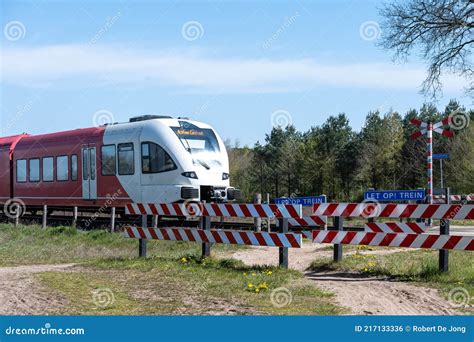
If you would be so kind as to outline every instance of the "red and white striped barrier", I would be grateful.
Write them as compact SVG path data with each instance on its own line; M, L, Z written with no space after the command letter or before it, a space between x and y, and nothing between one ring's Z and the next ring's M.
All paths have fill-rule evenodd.
M313 209L313 215L318 216L331 216L354 217L364 217L368 218L373 217L404 218L421 218L442 219L465 220L474 219L474 205L458 205L436 204L396 204L390 203L386 204L378 203L327 203L323 204L314 204Z
M419 248L442 249L452 249L474 251L474 237L470 236L437 235L421 234L387 233L332 231L313 231L313 243L320 243L341 244L362 245L396 247Z
M327 217L325 216L306 216L308 217L294 218L290 218L288 221L288 225L290 228L307 227L316 227L323 226L327 224ZM278 221L277 223L277 227L279 225Z
M474 201L474 195L465 195L467 196L459 195L451 195L450 197L451 201L460 201L464 200L469 201ZM434 203L445 203L445 196L443 195L435 195L434 198Z
M294 233L275 233L259 232L224 230L206 230L191 228L151 228L133 227L127 226L124 231L124 236L129 238L162 240L179 241L189 241L210 243L229 244L278 247L301 248L302 244L302 234Z
M126 214L139 215L189 216L231 217L252 218L300 218L302 211L301 205L258 204L212 203L183 203L159 204L151 203L147 204L137 203L130 203L126 205Z
M308 217L294 218L288 220L289 227L308 227L323 226L327 224L327 217L325 216L306 216Z
M297 234L301 234L303 237L311 240L313 239L313 235L312 231L293 231L293 233Z
M389 233L411 233L420 234L425 233L426 227L424 223L409 222L405 223L399 222L391 222L383 223L371 222L365 224L364 230L367 232L371 232L382 233L382 232Z

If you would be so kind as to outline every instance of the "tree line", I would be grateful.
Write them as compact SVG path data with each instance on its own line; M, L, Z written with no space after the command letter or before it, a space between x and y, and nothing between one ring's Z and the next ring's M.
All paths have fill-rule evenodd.
M443 161L444 185L452 188L452 194L469 194L474 192L474 122L474 111L465 109L455 100L451 100L444 110L440 111L432 104L424 104L419 110L413 109L402 115L392 110L382 114L379 110L369 112L361 129L357 131L352 128L345 113L329 117L322 125L312 127L307 131L301 132L291 125L284 127L275 127L267 134L263 143L258 142L252 147L240 147L237 142L226 141L230 162L231 184L242 189L245 200L251 200L255 193L269 193L271 197L316 195L325 194L329 200L340 201L361 201L364 192L369 188L382 189L407 189L426 188L426 137L421 137L415 140L409 138L418 128L409 123L412 117L435 123L450 115L453 120L450 129L456 134L452 140L433 132L433 145L434 153L448 153L451 159ZM434 187L440 187L440 169L438 160L434 160Z

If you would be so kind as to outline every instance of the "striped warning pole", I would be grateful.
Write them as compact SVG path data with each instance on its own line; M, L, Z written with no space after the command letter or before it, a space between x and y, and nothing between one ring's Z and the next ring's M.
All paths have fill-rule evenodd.
M433 131L443 136L450 138L454 138L454 133L448 130L443 128L443 126L449 125L451 121L451 117L449 116L444 119L434 124L430 122L422 122L421 120L414 118L410 120L411 124L420 128L421 129L415 132L411 135L411 139L415 139L426 134L427 136L427 180L428 178L427 187L428 191L427 200L428 205L433 203L433 138Z
M428 122L427 131L427 182L428 194L427 203L432 205L433 201L433 140L432 136L433 130L433 124L430 122Z

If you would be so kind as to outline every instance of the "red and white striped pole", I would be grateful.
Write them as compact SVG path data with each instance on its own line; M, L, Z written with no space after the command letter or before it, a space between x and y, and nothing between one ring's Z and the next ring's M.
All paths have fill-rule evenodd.
M433 130L433 124L430 122L428 122L427 131L427 175L428 195L428 199L427 203L432 205L433 201L433 140L432 136Z

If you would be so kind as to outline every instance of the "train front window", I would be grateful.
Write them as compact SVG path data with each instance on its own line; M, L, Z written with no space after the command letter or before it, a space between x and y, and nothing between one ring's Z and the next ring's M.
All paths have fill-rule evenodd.
M193 155L195 162L202 165L207 168L214 165L220 165L219 158L217 155L220 151L218 140L213 130L205 128L200 128L188 122L183 121L179 121L180 127L171 127L180 140L186 150Z
M157 173L169 171L176 169L176 165L170 156L163 148L156 144L151 142L142 143L142 173Z

